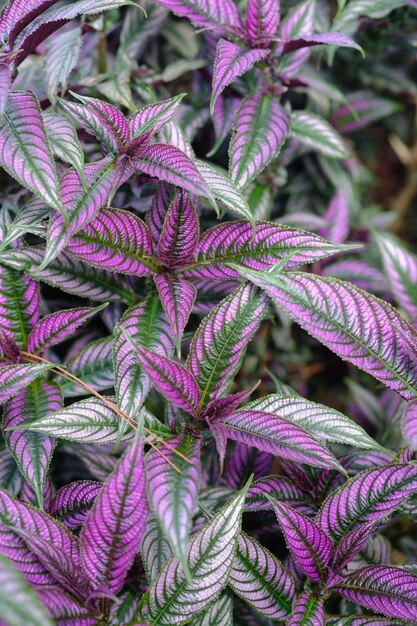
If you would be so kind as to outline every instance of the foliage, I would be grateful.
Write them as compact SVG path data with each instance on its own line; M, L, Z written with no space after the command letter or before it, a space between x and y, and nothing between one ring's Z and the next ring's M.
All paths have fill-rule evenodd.
M417 356L417 258L405 243L407 208L415 192L416 148L410 148L417 90L407 72L415 46L415 0L144 0L141 6L129 0L8 0L0 3L0 152L2 199L0 218L0 401L3 407L0 452L0 623L8 625L109 626L181 624L212 626L287 624L321 626L417 624ZM406 168L404 190L386 187L383 157L393 146ZM378 198L378 187L397 194L389 208Z

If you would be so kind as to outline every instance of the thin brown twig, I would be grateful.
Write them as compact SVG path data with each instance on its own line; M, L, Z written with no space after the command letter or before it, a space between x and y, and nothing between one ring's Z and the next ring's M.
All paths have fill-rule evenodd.
M77 384L99 399L114 412L128 423L132 428L136 429L138 424L127 414L121 410L109 400L100 394L94 389L70 372L61 366L39 356L23 351L22 354L29 362L40 362L52 365L51 371ZM149 429L144 426L144 431L185 461L191 464L189 459ZM149 438L145 436L146 442L177 471L181 473L179 469Z

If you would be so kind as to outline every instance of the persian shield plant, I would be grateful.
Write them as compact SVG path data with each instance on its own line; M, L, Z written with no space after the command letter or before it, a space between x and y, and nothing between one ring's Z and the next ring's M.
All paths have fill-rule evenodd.
M409 245L414 238L409 209L415 199L416 147L413 137L417 88L413 81L416 17L414 0L142 0L0 0L0 402L2 406L0 445L0 626L156 626L182 624L192 626L393 626L417 623L417 258Z

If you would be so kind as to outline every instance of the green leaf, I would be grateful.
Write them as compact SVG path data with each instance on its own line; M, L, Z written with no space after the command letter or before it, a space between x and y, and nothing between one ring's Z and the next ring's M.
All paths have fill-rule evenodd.
M48 614L34 591L27 583L23 576L6 557L0 554L0 596L1 616L2 622L8 626L53 626L54 623Z
M349 154L343 139L339 133L325 120L321 117L308 111L294 111L291 117L291 127L292 137L302 144L326 156L338 159L348 158Z
M43 119L46 132L53 152L58 158L74 167L82 180L84 180L84 174L83 170L84 164L84 155L83 150L79 141L75 127L67 117L48 112L43 114Z
M67 80L71 72L77 64L81 49L81 28L77 26L70 30L66 30L57 34L53 37L47 39L45 46L44 69L47 94L53 104L56 98L56 93L60 85L63 92L67 89Z

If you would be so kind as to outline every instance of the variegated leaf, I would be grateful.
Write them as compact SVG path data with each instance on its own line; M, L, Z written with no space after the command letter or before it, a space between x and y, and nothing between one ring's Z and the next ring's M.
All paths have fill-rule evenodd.
M9 626L53 626L53 622L35 592L28 584L22 575L7 558L0 554L0 591L1 621Z
M33 353L42 352L66 339L71 335L83 324L103 309L106 304L93 308L79 308L75 309L61 310L46 316L35 324L28 337L27 346L27 351Z
M150 512L147 519L146 529L142 537L140 549L141 556L148 580L153 580L160 572L165 564L172 555L172 551L168 542L155 516Z
M103 484L95 481L81 480L70 483L60 488L56 493L49 508L49 513L60 521L68 528L72 530L76 529L83 525L94 502Z
M341 580L332 585L331 590L337 592L345 598L363 606L367 609L391 617L403 620L407 623L415 623L417 604L417 575L399 567L380 565L371 565L348 574Z
M187 559L193 582L189 583L179 562L174 556L167 562L159 575L155 578L143 600L141 613L142 620L153 626L161 626L165 624L174 624L193 617L206 608L217 596L227 582L234 557L237 538L240 531L242 510L246 493L247 486L215 515L210 522L191 538L187 551Z
M45 269L50 262L55 259L66 246L72 237L96 217L101 207L107 203L111 192L114 175L114 162L108 157L97 163L87 165L84 169L85 186L83 186L81 179L75 170L67 170L61 181L61 194L63 202L68 211L69 225L66 224L63 216L57 213L52 216L49 223L45 257L40 269Z
M115 594L121 590L126 575L139 549L141 539L145 529L147 512L144 471L142 456L142 441L137 437L125 453L114 471L98 495L81 531L81 558L84 569L93 590L98 589Z
M100 269L139 276L150 274L157 267L151 259L151 247L148 229L142 220L130 212L107 208L101 210L96 217L73 237L67 246L67 251L82 261Z
M196 26L202 28L212 28L222 30L227 30L231 27L238 29L241 25L238 9L232 0L186 0L185 2L181 0L157 0L158 4L169 9L175 14L181 17L186 17Z
M102 445L115 442L119 431L121 418L100 400L93 397L73 404L58 411L51 413L32 422L24 422L19 425L19 429L45 434L70 441Z
M195 160L196 167L214 198L221 201L231 212L253 222L253 215L246 199L236 185L234 185L224 170L217 166L205 161Z
M211 400L226 393L239 366L244 350L258 328L266 309L266 300L256 290L249 286L241 286L217 306L201 323L192 341L187 360L187 367L196 379L201 390L200 405L202 408Z
M312 593L305 592L300 595L294 605L293 610L287 622L287 626L325 626L325 617L322 599Z
M0 165L21 184L40 197L50 206L63 214L64 212L54 161L44 127L39 103L35 95L31 92L13 92L9 97L6 111L0 123Z
M333 550L332 541L322 528L312 520L302 514L297 512L286 505L271 498L279 524L284 535L288 547L295 561L300 568L312 581L317 582L324 581L327 575L328 567Z
M192 416L197 416L199 411L200 390L195 378L185 367L178 362L139 347L137 351L137 357L142 367L146 372L153 383L162 394L171 402Z
M334 491L324 502L317 516L317 524L333 539L338 541L356 525L369 522L377 522L386 518L394 512L398 506L415 492L417 485L417 466L398 463L375 468L361 472Z
M198 217L193 202L186 192L178 190L168 209L158 243L157 248L158 257L162 264L171 270L180 267L186 263L192 258L199 236L199 226Z
M113 352L117 406L131 416L136 418L151 387L151 381L147 373L138 360L135 347L142 346L153 352L168 356L172 353L173 347L172 333L168 322L164 314L158 298L154 296L149 296L141 303L128 309L115 328L114 335Z
M195 258L185 270L186 274L198 278L221 280L239 277L239 272L227 264L235 263L251 269L264 270L278 263L288 255L292 255L286 264L286 268L292 268L300 264L311 262L330 256L346 249L341 245L331 243L312 233L272 222L256 221L254 226L247 221L229 221L213 227L203 233L196 247L194 254Z
M248 43L252 46L267 47L276 36L280 17L280 9L279 0L248 0L246 8L246 15L245 26Z
M392 295L398 304L412 320L417 319L417 257L407 250L404 245L392 236L385 234L376 233L375 238L377 243L383 260L384 271L388 281Z
M60 85L63 93L67 87L67 82L71 72L77 64L79 59L82 41L81 38L81 28L77 26L59 33L48 39L45 46L44 69L46 87L47 93L52 102L55 102L55 97Z
M112 354L113 337L99 339L86 344L81 350L69 358L65 365L69 372L97 391L102 391L114 387L114 378ZM63 380L60 385L64 396L67 397L84 395L88 394L87 390L74 382L67 380Z
M331 467L340 471L342 468L335 458L316 438L298 425L280 417L262 411L242 409L225 418L214 422L213 426L224 436L238 442L298 463L304 463L318 467Z
M348 157L349 155L346 145L343 139L335 129L325 120L319 116L308 111L296 111L292 113L291 122L291 129L292 137L302 144L326 156L333 158L342 159Z
M45 372L50 366L48 365L41 365L19 364L18 365L2 366L0 368L0 405L17 395L23 389L39 376Z
M249 49L225 39L221 39L217 44L216 55L213 72L213 83L211 101L211 114L213 114L215 104L217 99L225 88L237 78L251 69L256 63L265 59L271 52L261 48L257 49L255 48Z
M232 589L236 593L261 614L272 620L283 620L289 615L295 595L295 587L293 578L282 566L280 562L267 550L259 543L244 533L240 534L238 541L235 559L230 573L229 584Z
M195 301L197 291L193 284L180 277L176 277L169 273L165 274L154 275L154 281L163 307L169 321L173 332L178 354L180 354L181 348L181 341L183 333Z
M27 419L35 421L49 413L61 409L63 402L58 385L37 379L31 383L15 397L8 401L4 408L3 427L5 431L5 440L20 470L25 478L33 488L39 507L43 509L43 497L44 487L55 444L53 439L46 435L18 430L8 431L8 427L16 427Z
M336 410L298 396L292 396L277 394L272 394L263 398L251 402L243 407L246 410L258 410L282 417L298 425L316 437L324 440L343 443L364 449L384 449L369 436L363 428Z
M43 120L46 132L53 152L58 158L74 167L81 179L83 179L84 173L84 153L75 129L71 122L64 116L48 112L43 114Z
M133 291L122 282L121 278L114 274L91 266L78 260L66 252L62 252L44 269L38 270L45 255L45 248L41 246L33 246L14 249L2 253L0 259L6 265L26 272L34 278L58 288L66 292L94 300L105 301L122 300L131 304L133 300ZM32 305L34 300L32 295Z
M130 139L133 140L137 137L150 131L155 132L159 131L166 123L170 121L175 114L185 94L180 94L172 98L152 104L143 107L129 119L129 123Z
M168 440L169 447L165 446L157 449L164 453L162 457L158 450L152 450L147 454L145 466L146 470L149 503L157 519L184 571L190 577L186 556L186 550L194 512L197 502L198 487L200 476L200 442L187 434L177 438ZM177 469L168 464L167 459L171 461ZM173 448L183 455L180 456L174 452ZM183 457L187 457L188 463Z
M223 594L216 600L200 615L194 618L189 624L189 626L233 626L233 604L232 597L227 594Z
M246 187L271 161L277 157L289 132L290 119L286 111L281 107L276 96L271 96L259 93L246 98L236 113L233 137L229 149L230 162L229 169L231 180L241 189Z
M282 273L278 276L271 273L261 273L235 267L242 275L264 289L270 295L274 302L311 334L341 357L371 374L377 379L407 399L417 396L417 364L413 358L410 346L417 340L417 334L395 309L385 302L357 288L350 283L303 273Z

